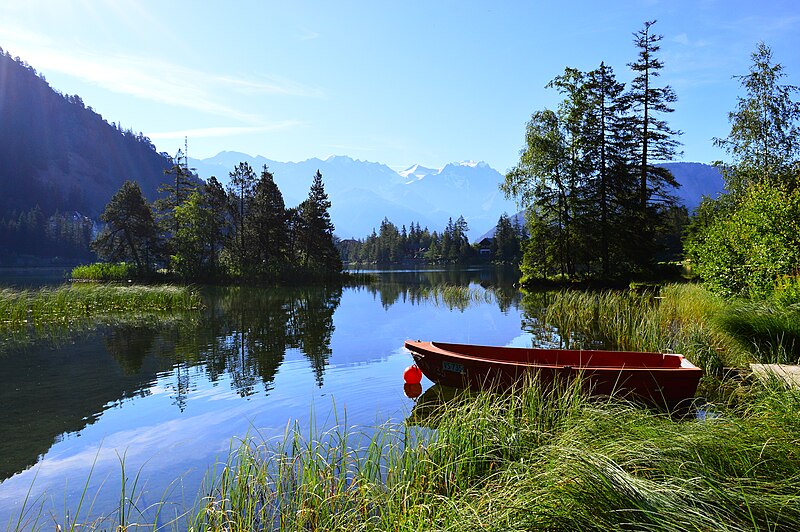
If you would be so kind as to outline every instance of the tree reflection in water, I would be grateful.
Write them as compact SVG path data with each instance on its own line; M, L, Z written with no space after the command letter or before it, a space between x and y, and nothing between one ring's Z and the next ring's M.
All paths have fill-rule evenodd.
M259 382L268 393L288 349L297 349L308 358L318 385L322 386L325 372L331 353L330 343L334 328L333 315L341 300L342 286L316 286L293 289L276 288L229 287L209 289L205 295L207 310L200 319L166 328L126 326L115 329L106 337L105 346L126 374L141 372L145 358L151 354L170 361L175 373L176 404L183 410L190 385L189 368L203 371L212 382L218 382L223 374L229 375L233 387L240 396L247 397L257 392Z

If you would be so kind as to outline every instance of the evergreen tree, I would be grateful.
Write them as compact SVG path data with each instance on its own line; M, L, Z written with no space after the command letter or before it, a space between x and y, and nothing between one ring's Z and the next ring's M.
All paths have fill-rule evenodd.
M501 215L495 228L495 233L491 248L494 260L498 262L513 262L519 258L520 250L520 241L517 232L513 226L510 219L506 213Z
M298 208L298 218L296 226L299 257L301 264L305 267L324 272L338 272L342 269L341 261L333 243L333 233L334 227L331 221L329 211L331 204L324 189L321 173L317 170L310 189L308 198L302 202Z
M157 228L151 208L147 203L138 184L132 181L126 181L106 206L100 218L107 225L93 243L93 247L100 257L112 261L133 261L138 272L145 273L152 269L157 247Z
M616 81L612 68L601 63L600 68L587 73L586 95L587 101L584 134L584 159L590 163L586 194L588 204L593 206L587 213L589 239L593 246L598 243L602 277L608 279L612 274L612 264L618 270L624 268L628 260L626 250L634 239L633 231L637 224L633 223L637 193L636 182L631 162L634 158L633 134L627 99L623 97L624 85Z
M248 227L252 234L252 242L254 243L257 260L262 266L272 270L279 270L285 265L288 242L288 226L285 206L282 194L274 180L274 176L264 164L261 175L254 188L252 207L249 214Z
M673 160L677 154L677 149L680 144L676 139L681 133L670 128L665 120L658 116L675 111L670 105L678 100L671 86L658 87L655 81L664 65L657 56L663 36L652 33L651 28L657 21L644 22L644 28L634 34L634 43L638 50L638 59L628 65L636 73L626 97L634 113L635 137L639 153L637 168L639 176L639 200L640 210L644 213L651 201L670 201L670 189L680 186L670 172L664 168L654 166L654 162Z
M256 180L256 174L247 162L240 162L230 174L229 190L230 206L233 222L233 235L229 242L232 249L232 257L238 270L241 274L251 262L252 247L247 239L248 233L247 220L253 197Z

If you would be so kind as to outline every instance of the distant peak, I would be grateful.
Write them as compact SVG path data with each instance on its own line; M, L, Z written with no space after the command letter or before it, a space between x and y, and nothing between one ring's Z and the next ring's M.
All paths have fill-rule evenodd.
M352 162L355 160L350 157L345 155L329 155L328 157L323 160L326 162L335 162L337 161Z
M398 172L399 175L406 178L422 179L424 177L428 175L439 173L442 169L429 168L418 164L414 164L406 169Z
M488 167L487 163L483 161L466 160L456 163L452 163L456 166L475 168L483 168Z

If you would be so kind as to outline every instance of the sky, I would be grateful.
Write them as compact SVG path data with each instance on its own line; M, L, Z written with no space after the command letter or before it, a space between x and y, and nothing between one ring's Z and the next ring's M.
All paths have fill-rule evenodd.
M633 78L627 64L637 58L632 36L649 20L658 20L652 29L662 36L660 56L665 65L658 83L672 86L678 97L674 112L665 117L672 128L682 131L682 161L710 162L727 158L711 140L729 134L728 114L744 94L735 76L747 74L756 45L762 40L772 49L774 61L783 64L787 84L800 85L800 0L692 0L474 1L468 0L340 1L69 0L0 0L0 47L21 58L45 76L52 87L65 94L77 94L106 120L149 136L158 150L175 155L188 135L188 156L202 160L223 151L237 151L285 162L339 155L386 164L398 170L416 164L436 168L455 161L482 160L503 173L517 163L527 122L534 111L557 107L560 95L544 86L568 66L588 71L604 62L613 68L620 82Z

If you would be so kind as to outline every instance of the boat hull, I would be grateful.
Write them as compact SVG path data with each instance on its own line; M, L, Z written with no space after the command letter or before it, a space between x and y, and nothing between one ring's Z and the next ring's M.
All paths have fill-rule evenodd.
M644 400L651 403L673 407L692 400L703 372L679 355L653 353L577 350L532 349L452 344L433 342L407 341L404 345L411 353L417 365L429 380L445 386L479 389L489 387L509 388L526 378L535 378L545 385L557 381L568 381L579 378L588 393L594 396L621 396Z

